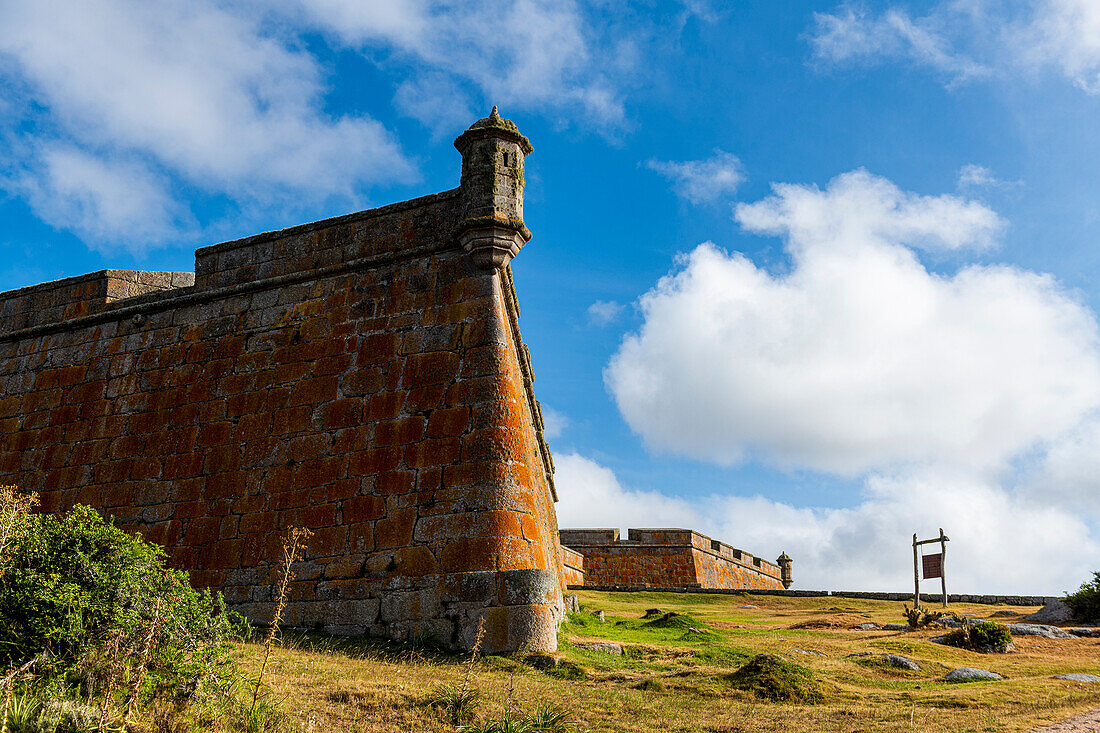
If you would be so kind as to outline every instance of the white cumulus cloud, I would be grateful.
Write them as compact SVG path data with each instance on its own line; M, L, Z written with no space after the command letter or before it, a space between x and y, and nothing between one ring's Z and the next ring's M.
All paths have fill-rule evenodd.
M879 13L869 12L860 5L845 2L829 13L816 13L809 37L815 59L828 64L874 63L885 60L907 60L943 75L950 85L980 77L1032 75L1036 69L1048 68L1056 71L1090 94L1100 93L1100 4L1092 0L1025 0L1016 3L999 0L947 0L931 6L925 15L914 17L904 6L892 6Z
M325 90L320 66L313 57L274 34L256 18L212 0L90 0L79 4L50 0L0 4L0 53L9 76L1 82L28 95L36 145L79 149L82 157L118 174L129 168L137 173L128 184L137 189L149 177L139 171L158 169L200 189L241 199L297 201L334 195L351 196L362 183L408 179L415 173L394 139L377 121L365 116L332 117L320 111ZM37 178L38 208L45 212L69 207L74 200L104 199L91 178L80 192L80 177L70 174L64 187L57 182L56 167L33 156L4 162L21 173L12 179ZM129 221L102 205L82 207L85 214L65 222L90 237L106 236ZM56 203L42 200L53 190L65 197Z
M373 53L384 48L414 68L414 72L428 75L438 87L441 73L472 85L495 104L528 108L546 105L567 110L577 108L599 124L614 129L624 122L624 109L618 93L601 68L613 69L628 49L605 44L597 51L596 24L584 14L582 6L572 0L494 0L472 3L449 0L400 0L385 3L354 0L296 0L308 21L340 38L347 45ZM438 111L400 101L404 110L429 125L437 124ZM597 53L601 54L600 64L593 63ZM411 81L419 87L425 82Z
M139 161L100 158L71 146L43 145L37 151L41 167L35 175L27 174L11 184L26 195L31 205L42 219L56 226L89 233L95 241L111 242L127 249L140 249L141 244L170 236L187 218L186 211L172 197L164 180ZM125 232L125 237L116 241L119 232Z
M671 182L674 193L694 204L713 202L721 197L731 196L745 179L742 164L736 156L716 148L711 157L703 160L687 161L671 161L649 160L645 166L659 173Z
M544 405L541 407L544 425L544 437L548 440L552 440L560 437L569 426L572 423L566 414Z
M887 180L857 170L835 178L824 191L812 186L776 185L772 197L736 207L736 218L747 231L784 237L791 261L790 272L774 274L707 242L683 258L680 265L640 299L643 326L627 336L605 370L605 381L625 420L651 448L724 464L755 456L779 464L854 475L912 463L989 470L1002 469L1011 459L1073 428L1100 403L1100 350L1095 316L1052 278L1007 266L964 266L952 275L928 272L913 248L950 249L987 246L1003 224L996 214L978 203L951 196L924 196L903 192Z
M636 491L623 487L613 471L597 462L576 453L555 455L555 483L558 487L559 501L555 506L559 528L601 527L618 528L663 526L694 528L700 526L701 518L695 508L684 500L667 496L659 492Z
M904 9L892 8L877 16L847 4L833 13L814 13L815 26L811 39L815 57L822 61L835 64L871 62L881 59L908 58L921 65L930 67L944 74L954 83L988 75L990 69L962 52L954 50L952 40L946 35L951 24L947 21L948 10L943 10L915 20Z

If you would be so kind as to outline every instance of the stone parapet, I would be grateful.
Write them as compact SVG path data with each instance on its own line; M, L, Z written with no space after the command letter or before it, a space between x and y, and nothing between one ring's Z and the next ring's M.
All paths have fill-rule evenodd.
M85 316L106 312L125 303L132 303L141 296L162 293L168 297L195 286L194 273L153 272L118 270L104 270L88 274L0 293L0 334L7 334L27 329L61 323Z

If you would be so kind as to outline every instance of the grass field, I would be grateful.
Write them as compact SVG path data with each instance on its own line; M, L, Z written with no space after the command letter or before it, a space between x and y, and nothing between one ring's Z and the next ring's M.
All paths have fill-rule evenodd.
M442 685L465 685L481 694L476 719L483 720L549 703L569 711L580 730L736 733L746 731L1023 731L1100 706L1100 686L1052 679L1053 674L1072 672L1100 673L1100 639L1054 640L1031 636L1015 637L1016 652L984 655L928 642L943 630L907 632L852 629L861 622L902 622L902 603L831 598L788 598L764 596L581 592L582 611L562 627L555 667L545 667L549 659L520 655L470 659L412 646L314 636L290 638L273 656L274 666L267 677L288 713L289 729L325 733L452 731L456 729L429 700ZM809 670L822 699L819 703L772 702L735 686L730 675L759 653L772 653ZM944 673L959 667L978 667L1005 675L1002 681L952 683L943 681ZM984 618L1004 609L1026 614L1035 608L956 604L949 611ZM579 648L578 644L609 639L624 646L623 657ZM920 671L898 670L883 663L881 653L905 654L920 666ZM251 672L258 667L260 646L249 644L239 647L240 659ZM651 624L641 617L652 607L689 616ZM864 650L881 656L848 657ZM604 623L588 612L604 610ZM994 617L1011 624L1013 617Z

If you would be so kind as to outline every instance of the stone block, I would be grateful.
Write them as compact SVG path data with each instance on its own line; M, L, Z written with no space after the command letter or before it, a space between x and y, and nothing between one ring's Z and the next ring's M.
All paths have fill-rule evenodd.
M499 574L492 571L476 571L474 572L453 573L443 576L441 588L441 597L443 601L450 603L463 602L488 603L498 596L498 584Z
M416 591L402 591L386 593L381 599L380 608L380 620L385 623L408 623L412 621L425 621L437 617L441 610L438 593L435 589Z
M501 605L529 605L544 604L551 605L555 603L560 593L560 586L557 574L546 570L530 570L524 569L501 572L500 577L500 584L501 588L500 601Z

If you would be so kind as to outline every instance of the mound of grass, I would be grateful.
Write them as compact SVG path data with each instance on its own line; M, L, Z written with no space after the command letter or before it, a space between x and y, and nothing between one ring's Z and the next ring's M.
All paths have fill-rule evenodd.
M702 629L703 624L687 614L682 614L674 612L667 612L653 618L643 624L644 627L666 629L682 629L686 631L691 628Z
M694 627L689 627L678 637L677 641L690 642L704 642L716 640L720 638L718 635L711 631Z
M824 696L812 672L808 669L771 654L760 654L726 678L734 687L752 692L757 696L766 700L818 703L823 701Z
M700 664L711 666L732 668L743 664L750 658L749 654L739 649L716 645L709 645L695 651L691 658Z
M663 683L660 680L653 677L648 677L633 685L634 689L656 692L664 691L665 687Z
M571 660L563 659L556 666L543 670L547 675L561 679L568 680L583 680L588 678L588 671L581 665Z
M570 626L577 628L589 628L600 627L603 625L595 616L590 613L584 612L568 612L566 616L566 623Z
M861 623L871 620L869 616L849 613L837 613L824 616L820 616L791 624L788 628L794 630L850 629Z

